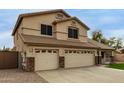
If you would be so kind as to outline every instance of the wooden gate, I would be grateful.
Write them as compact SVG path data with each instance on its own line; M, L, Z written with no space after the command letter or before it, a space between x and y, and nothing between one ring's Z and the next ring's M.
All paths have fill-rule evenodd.
M18 66L18 52L9 51L5 52L1 51L0 54L0 69L6 69L13 68L17 68Z

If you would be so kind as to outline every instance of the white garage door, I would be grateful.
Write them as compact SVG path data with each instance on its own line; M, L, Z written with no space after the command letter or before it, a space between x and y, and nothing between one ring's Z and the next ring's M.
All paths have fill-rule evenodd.
M95 64L94 57L94 55L92 51L67 51L69 52L65 52L65 68L77 67L86 66L90 66Z
M58 52L55 50L36 50L35 53L36 53L35 64L35 71L41 70L45 70L56 69L58 68Z

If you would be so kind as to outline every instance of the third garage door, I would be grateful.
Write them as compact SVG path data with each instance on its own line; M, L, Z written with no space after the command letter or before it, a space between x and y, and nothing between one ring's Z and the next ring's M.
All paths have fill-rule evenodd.
M90 66L95 64L94 61L94 52L90 51L75 51L69 50L71 51L65 51L65 68L78 67L86 66Z

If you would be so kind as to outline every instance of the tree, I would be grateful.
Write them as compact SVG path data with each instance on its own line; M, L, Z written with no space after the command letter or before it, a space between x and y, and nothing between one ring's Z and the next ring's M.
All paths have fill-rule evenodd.
M108 41L104 36L103 38L103 34L101 30L97 30L93 32L92 35L92 39L98 42L102 43L106 45L108 45L109 42Z
M115 45L116 41L116 37L111 37L108 41L109 43L107 44L111 47L113 47Z
M122 39L121 38L117 38L115 44L114 48L117 49L123 48L121 47L123 46Z
M109 45L109 41L105 38L104 37L101 39L101 43L106 44L104 45Z
M102 38L103 38L103 34L102 34L101 30L97 30L93 32L92 35L92 39L96 41L101 42Z
M101 31L102 30L97 30L93 32L92 35L92 39L96 41L104 44L114 48L117 49L119 49L123 47L123 43L121 38L111 37L110 39L106 39L103 35Z
M0 51L10 51L10 48L6 48L4 45L2 50L1 48Z
M121 38L112 37L107 41L109 42L109 46L115 48L116 50L122 48L123 47L123 43Z

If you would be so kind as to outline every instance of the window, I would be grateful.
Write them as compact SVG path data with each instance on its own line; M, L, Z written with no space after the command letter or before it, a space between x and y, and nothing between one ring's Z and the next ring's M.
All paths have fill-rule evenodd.
M81 52L77 51L78 54Z
M52 36L52 26L48 25L41 24L41 34L45 35L49 35Z
M54 50L53 53L57 53L58 52Z
M81 51L82 55L84 52L85 51Z
M66 53L68 53L67 49L65 52Z
M69 49L69 53L72 53L71 49L70 51Z
M73 53L76 53L76 50L74 50Z
M48 53L52 53L52 50L48 50Z
M68 38L71 38L78 39L78 29L76 28L68 28Z
M40 50L35 50L35 53L40 53Z
M47 50L42 50L42 53L45 53L46 51Z
M87 51L87 53L90 53L90 51Z

